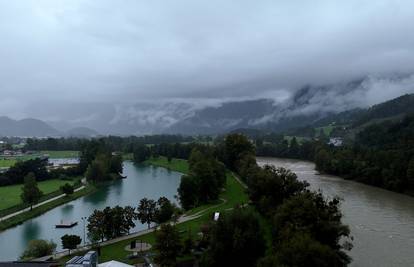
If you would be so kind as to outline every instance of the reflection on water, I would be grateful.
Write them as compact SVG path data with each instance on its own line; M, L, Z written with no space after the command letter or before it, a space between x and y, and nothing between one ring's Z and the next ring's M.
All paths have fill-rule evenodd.
M81 218L90 215L96 209L102 209L108 206L113 206L118 205L123 206L130 205L136 207L140 199L144 197L155 199L164 196L175 202L174 196L177 190L181 175L180 173L168 171L166 169L149 166L135 165L131 162L124 162L123 175L128 178L109 183L99 188L97 192L56 208L42 215L13 228L7 230L0 233L0 261L5 260L14 260L18 258L27 245L28 241L35 239L40 239L53 240L58 246L59 251L61 243L60 237L66 234L75 234L83 238L83 223ZM70 229L56 229L54 225L62 220L69 221L77 221L78 225ZM137 226L132 231L142 230L147 227L137 222Z
M317 190L321 190L327 197L338 196L343 199L341 206L344 216L344 222L350 226L352 236L354 237L354 247L350 253L353 259L351 266L357 267L382 266L386 267L399 266L414 266L414 198L407 196L336 177L328 175L319 175L314 169L314 163L294 160L267 158L258 158L258 164L271 164L288 168L292 170L297 174L299 179L308 181L312 189Z

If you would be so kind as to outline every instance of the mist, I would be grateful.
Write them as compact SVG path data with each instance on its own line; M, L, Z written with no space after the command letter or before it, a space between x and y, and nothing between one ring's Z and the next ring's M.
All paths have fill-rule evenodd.
M414 55L414 37L411 33L414 17L412 13L414 4L409 1L321 1L204 1L145 2L131 1L116 2L112 1L9 1L1 0L0 5L0 94L0 114L14 118L35 117L56 123L65 120L77 125L100 119L114 123L124 116L145 121L145 125L160 123L172 124L181 116L185 118L204 107L217 106L229 101L268 98L274 100L276 106L288 103L303 86L329 86L323 95L315 95L309 104L293 112L340 111L355 107L369 106L413 91ZM348 92L343 84L364 78L364 86L354 92Z

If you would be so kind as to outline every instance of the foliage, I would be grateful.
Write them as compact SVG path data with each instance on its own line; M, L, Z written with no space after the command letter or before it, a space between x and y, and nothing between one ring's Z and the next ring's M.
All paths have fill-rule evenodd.
M262 229L260 225L258 216L254 212L247 210L237 209L229 213L222 215L216 224L213 225L209 234L209 248L204 258L204 262L205 266L232 266L249 267L254 266L259 258L264 255L265 249L265 242Z
M279 245L277 250L274 251L259 261L258 267L278 267L282 266L301 267L342 267L347 266L347 262L344 262L343 260L333 249L326 245L324 245L310 237L309 234L294 233L292 237Z
M149 148L146 145L140 144L136 145L135 144L133 155L134 161L138 163L144 162L146 160L151 156L151 152Z
M212 201L217 200L222 188L224 187L226 178L225 169L224 165L210 155L202 154L198 149L194 149L190 157L189 163L190 165L190 169L188 174L182 176L178 191L180 202L183 208L186 209L202 204L208 203Z
M178 232L175 227L169 224L163 224L160 229L156 234L156 241L154 247L158 252L155 258L156 263L163 267L172 267L176 265L177 258L179 255L182 247L181 242L180 236Z
M47 171L46 167L47 163L47 160L36 158L37 159L32 159L24 161L18 161L15 165L11 167L4 173L0 179L0 184L6 185L23 183L24 177L31 173L33 174L37 181L42 181L50 179L51 177ZM5 182L7 179L7 183Z
M249 154L255 154L255 149L253 145L244 135L238 134L231 134L226 136L224 143L224 161L226 165L232 170L237 170L237 163L244 155Z
M33 173L30 173L25 176L24 180L25 180L23 188L22 186L22 191L21 198L23 202L30 205L30 209L32 210L34 204L38 203L43 193L40 190L37 185L37 183L35 177Z
M69 250L69 254L70 254L70 250L77 248L78 245L81 244L82 239L79 236L75 235L69 235L67 234L61 237L62 247Z
M155 211L154 221L158 224L161 224L171 220L171 219L178 208L173 205L170 200L165 197L160 197L157 202L157 207Z
M134 220L138 219L134 207L127 206L123 208L119 206L115 206L114 208L107 207L102 210L96 210L89 216L88 221L87 229L91 236L102 241L107 240L127 234L135 225Z
M256 170L256 171L249 181L248 188L249 196L252 202L260 212L264 215L270 216L275 210L285 200L304 191L309 183L298 181L296 174L284 168L277 168L267 165L262 168Z
M149 229L151 225L151 223L155 221L156 211L156 202L153 200L145 198L143 198L142 200L141 198L139 205L137 209L138 214L137 215L138 218L142 224L147 224Z
M356 139L354 144L342 147L319 146L316 151L315 162L316 166L319 171L341 176L347 179L352 179L372 185L399 192L414 193L414 183L408 173L411 173L412 166L411 159L414 158L414 116L409 116L396 123L386 122L369 126L356 135Z
M37 258L53 254L54 250L56 249L56 245L53 241L39 240L30 240L26 249L23 253L21 257L21 259L26 260L34 258Z
M342 224L341 220L342 216L339 205L339 200L335 198L329 201L324 199L321 193L311 192L304 192L304 193L294 196L285 201L278 209L275 215L272 223L273 235L273 242L275 250L279 252L280 257L285 258L293 251L307 248L311 249L311 253L318 253L326 252L326 256L335 261L334 266L345 266L351 261L344 251L350 249L350 243L346 241L340 242L349 237L350 232L348 227ZM317 242L308 241L310 238ZM292 240L292 237L297 238ZM318 250L316 252L312 249Z
M74 193L74 188L71 184L67 183L63 185L60 188L60 189L64 194L69 195L70 195Z

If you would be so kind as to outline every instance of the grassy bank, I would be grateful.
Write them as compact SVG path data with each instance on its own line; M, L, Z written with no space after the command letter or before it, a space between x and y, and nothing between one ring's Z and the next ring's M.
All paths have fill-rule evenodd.
M71 151L67 150L69 151L40 151L41 154L48 154L49 156L49 158L78 158L79 156L79 151Z
M17 161L16 159L8 159L3 157L1 158L0 159L0 168L8 168L14 165Z
M167 169L183 173L188 173L189 169L189 168L188 164L186 160L178 159L173 159L169 162L166 157L159 157L155 158L151 158L143 163L148 164L156 166L163 167Z
M0 187L0 211L3 210L8 209L14 206L22 204L21 197L22 190L23 184L19 184L17 185L13 185ZM38 182L39 189L43 192L45 196L59 190L60 186L61 186L67 183L74 184L75 180L71 181L55 179L50 180Z
M200 227L210 221L214 212L226 212L239 204L248 203L248 197L243 186L238 182L232 174L228 171L225 190L220 194L220 198L217 202L204 205L193 209L186 212L186 215L193 215L197 213L201 216L192 220L182 223L177 224L177 228L182 236L186 237L190 231L193 237L197 239L197 233L200 232ZM101 249L100 261L103 262L111 260L115 260L131 264L137 263L136 261L128 260L127 257L131 252L125 251L125 247L133 240L142 240L153 245L155 242L155 233L149 233L137 238L128 239L112 244L104 246ZM178 171L184 173L188 173L188 164L186 160L173 159L170 163L165 157L158 157L160 158L148 160L144 163L167 168L171 170ZM62 264L67 261L70 257L65 257L60 260Z
M63 197L35 208L31 211L28 211L3 221L0 221L0 232L6 229L17 225L22 223L27 220L31 219L40 215L58 206L62 205L66 203L74 200L80 197L91 193L97 190L95 186L90 185L83 189L74 193L73 195Z

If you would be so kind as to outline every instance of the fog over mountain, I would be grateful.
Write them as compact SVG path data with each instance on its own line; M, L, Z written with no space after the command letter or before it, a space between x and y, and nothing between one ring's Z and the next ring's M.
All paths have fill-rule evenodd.
M139 134L165 132L217 132L238 127L260 127L270 124L277 128L277 122L308 117L316 118L356 107L366 107L413 91L414 77L414 37L412 33L414 3L409 1L371 0L330 1L326 0L304 1L218 1L125 1L121 3L107 0L85 1L70 0L60 1L46 0L12 1L0 0L0 115L15 119L32 118L41 119L60 131L66 132L75 127L86 127L104 134Z

